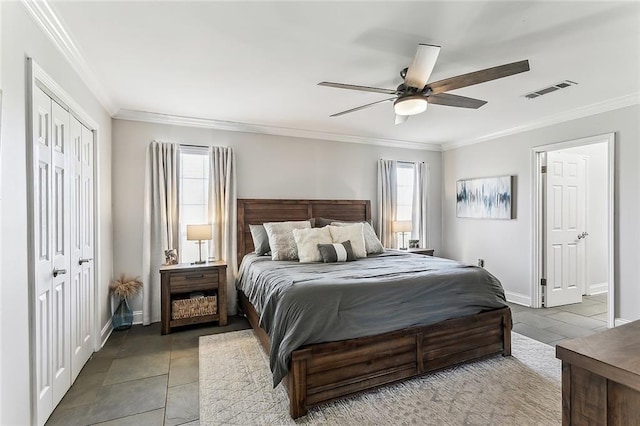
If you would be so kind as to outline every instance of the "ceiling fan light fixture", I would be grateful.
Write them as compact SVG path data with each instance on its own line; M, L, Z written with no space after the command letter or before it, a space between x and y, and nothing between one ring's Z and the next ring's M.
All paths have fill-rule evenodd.
M411 95L398 98L394 103L394 110L397 115L407 116L419 114L426 111L428 103L426 98L421 95Z

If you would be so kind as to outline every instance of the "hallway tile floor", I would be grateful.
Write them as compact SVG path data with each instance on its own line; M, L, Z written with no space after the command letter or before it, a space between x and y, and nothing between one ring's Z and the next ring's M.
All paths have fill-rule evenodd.
M200 336L251 328L245 318L230 316L229 325L224 327L208 326L196 326L164 336L160 335L160 322L146 327L137 325L128 330L112 333L102 350L94 354L85 366L74 384L50 417L46 425L89 425L120 426L127 425L146 426L199 425L199 394L198 341ZM606 295L584 297L581 304L552 308L534 309L510 303L513 315L514 331L552 346L567 339L583 336L606 328Z
M539 341L553 346L565 340L585 336L607 328L607 294L601 294L592 296L584 296L582 303L550 308L534 309L515 304L510 302L513 318L513 331Z

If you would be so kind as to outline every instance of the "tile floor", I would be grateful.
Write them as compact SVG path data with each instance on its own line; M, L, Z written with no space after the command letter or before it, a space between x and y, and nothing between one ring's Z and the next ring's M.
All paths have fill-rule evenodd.
M607 294L601 294L592 296L584 296L582 303L550 308L534 309L515 304L509 302L513 317L513 331L553 346L565 340L585 336L607 328Z
M102 350L94 354L83 369L73 385L48 420L47 425L125 425L148 426L198 425L199 412L198 367L198 340L199 336L251 328L245 318L230 317L228 326L222 327L208 326L190 327L164 336L160 335L160 322L146 327L137 325L128 330L113 332Z
M125 425L148 426L198 425L199 412L198 367L198 340L200 336L250 328L245 318L231 317L227 327L193 327L162 336L159 322L148 327L134 326L129 330L112 333L104 348L93 355L70 390L52 414L46 425ZM583 297L583 303L554 308L534 309L510 303L513 315L514 331L547 344L553 345L567 339L586 335L606 328L606 295Z

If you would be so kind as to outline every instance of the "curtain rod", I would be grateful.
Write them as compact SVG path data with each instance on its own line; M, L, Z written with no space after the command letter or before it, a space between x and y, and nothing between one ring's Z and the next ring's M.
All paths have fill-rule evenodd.
M211 146L203 145L186 144L182 144L181 142L180 146L190 147L203 148L208 148Z
M396 162L400 163L404 163L413 164L417 162L402 160L395 160ZM419 163L424 163L422 164L426 163L423 161L419 161ZM387 160L382 158L381 158L380 160Z

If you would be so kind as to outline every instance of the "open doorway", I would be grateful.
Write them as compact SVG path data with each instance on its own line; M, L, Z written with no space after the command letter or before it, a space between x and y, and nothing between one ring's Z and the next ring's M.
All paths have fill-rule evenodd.
M533 222L534 248L532 294L532 307L537 308L555 307L571 314L600 320L609 327L614 326L613 235L613 219L614 133L537 147L533 148L533 163L534 201Z

